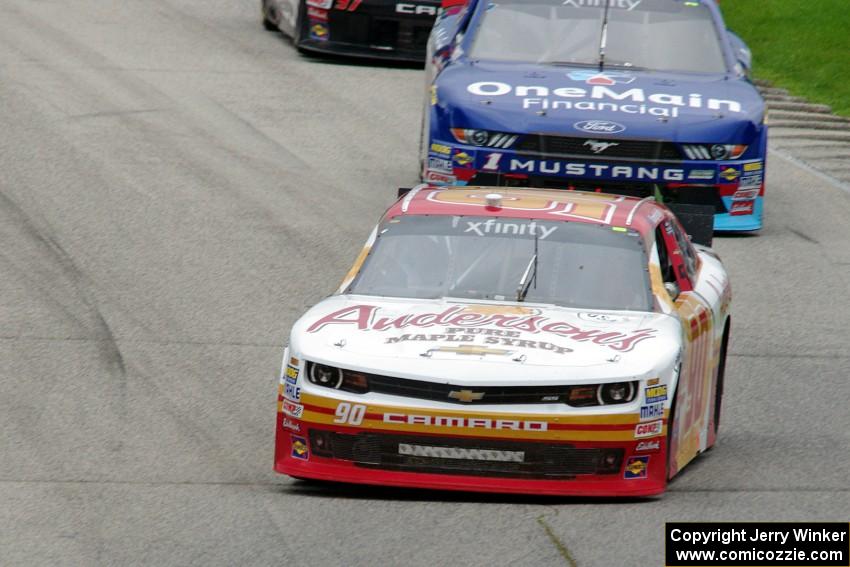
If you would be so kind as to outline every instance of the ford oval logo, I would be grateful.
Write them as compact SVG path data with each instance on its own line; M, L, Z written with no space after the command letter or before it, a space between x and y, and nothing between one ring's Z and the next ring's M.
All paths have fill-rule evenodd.
M591 133L616 134L625 131L626 127L618 123L614 122L599 120L588 120L575 123L573 127L580 131Z

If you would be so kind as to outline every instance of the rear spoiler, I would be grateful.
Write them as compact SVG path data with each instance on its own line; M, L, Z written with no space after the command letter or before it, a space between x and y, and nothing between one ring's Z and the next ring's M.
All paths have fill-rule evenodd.
M710 205L676 204L670 203L668 207L676 216L693 243L708 247L712 246L714 227L715 207ZM428 185L421 185L413 188L400 186L397 190L397 199L407 196L411 191L420 189Z
M421 183L413 187L399 187L397 190L397 198L401 198L409 195L411 199L416 194L423 189L429 188L427 187L431 186L427 183Z
M398 188L397 194L399 199L401 199L401 211L406 214L411 202L419 191L430 186L426 183L422 183L412 188L402 187Z
M686 233L690 236L692 243L711 248L714 231L714 219L716 211L715 207L710 205L676 204L667 204L668 208L675 214Z

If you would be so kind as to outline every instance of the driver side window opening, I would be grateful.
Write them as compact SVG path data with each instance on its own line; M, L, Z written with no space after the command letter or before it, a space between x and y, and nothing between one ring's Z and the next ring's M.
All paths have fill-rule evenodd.
M674 237L675 237L683 257L686 268L690 278L694 278L696 275L698 264L697 257L688 237L677 223L671 222Z
M466 3L461 9L460 16L462 19L461 23L456 32L453 44L456 48L461 45L466 34L473 17L475 2L471 1Z
M664 237L664 223L656 229L655 239L662 279L664 287L673 302L678 298L681 292L681 288L677 279L676 268L671 257L671 252Z
M664 238L661 226L656 229L655 239L660 265L663 282L676 284L677 282L674 267L670 259L670 255Z

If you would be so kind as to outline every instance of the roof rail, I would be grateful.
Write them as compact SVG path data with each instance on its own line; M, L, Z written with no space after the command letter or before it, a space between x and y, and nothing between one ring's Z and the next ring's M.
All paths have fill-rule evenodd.
M416 186L409 190L399 189L399 196L404 195L404 199L401 204L401 212L406 213L408 209L411 202L418 192L430 186L426 183L423 183Z
M627 226L631 226L635 215L637 211L641 206L647 202L655 201L655 196L648 196L637 203L627 216L626 223Z

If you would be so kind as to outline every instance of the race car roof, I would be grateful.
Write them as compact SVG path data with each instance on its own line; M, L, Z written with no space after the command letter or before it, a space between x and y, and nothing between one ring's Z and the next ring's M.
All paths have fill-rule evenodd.
M632 229L644 234L650 233L669 212L650 198L644 199L599 193L546 189L520 189L500 187L476 187L450 188L422 185L409 192L388 210L387 217L402 215L466 215L572 221L593 224L601 224Z

